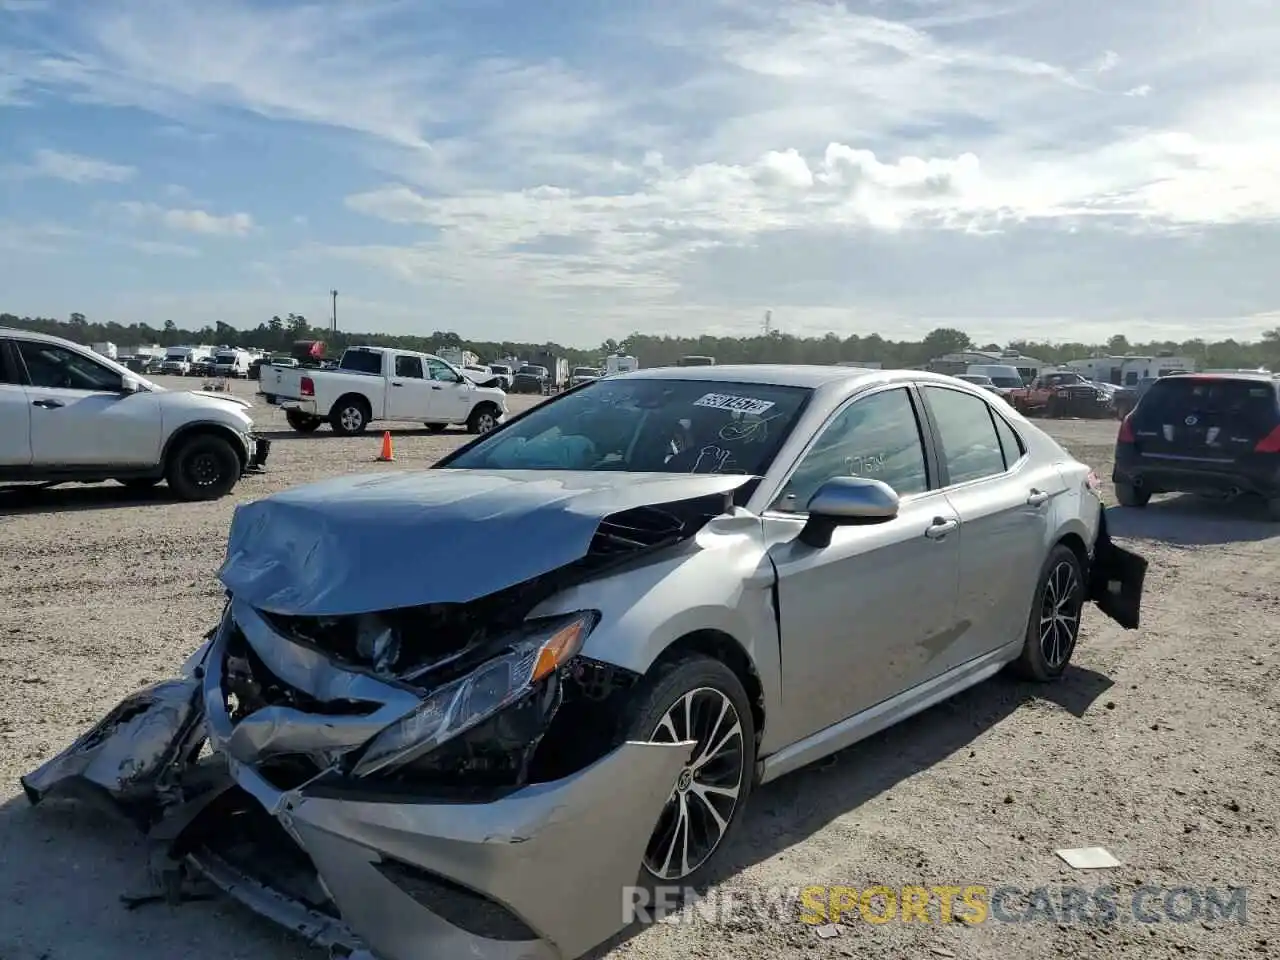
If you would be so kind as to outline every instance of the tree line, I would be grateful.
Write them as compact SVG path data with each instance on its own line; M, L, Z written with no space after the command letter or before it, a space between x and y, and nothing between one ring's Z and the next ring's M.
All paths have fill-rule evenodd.
M1267 331L1259 341L1197 339L1132 343L1119 333L1104 343L1048 343L1029 338L1002 343L975 343L963 330L939 327L918 341L886 339L878 334L840 336L831 332L822 337L799 337L777 331L748 337L658 336L636 332L621 340L608 339L592 350L553 343L469 340L454 331L436 331L424 336L348 332L313 326L302 314L277 315L251 329L240 329L222 322L189 330L168 319L160 328L142 323L123 324L115 321L90 321L83 313L72 313L67 320L0 313L0 327L15 327L59 336L79 343L112 342L123 348L145 345L207 344L258 348L283 353L297 340L322 340L331 356L350 345L374 345L428 352L447 346L467 348L489 363L504 357L527 358L536 351L546 350L566 358L571 365L594 365L611 353L635 355L643 366L671 365L685 355L712 356L720 363L836 363L842 361L878 362L887 367L920 367L934 357L961 350L1013 350L1051 364L1098 354L1176 355L1192 358L1202 368L1280 368L1280 328Z

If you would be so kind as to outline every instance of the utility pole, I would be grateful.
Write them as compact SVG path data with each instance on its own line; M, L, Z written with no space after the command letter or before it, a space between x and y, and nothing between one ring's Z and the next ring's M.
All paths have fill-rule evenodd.
M772 328L772 314L771 310L766 310L764 315L763 328L763 332L766 337L770 335Z
M332 309L332 331L335 335L338 329L337 322L337 306L336 308L338 294L339 290L333 288L330 292L333 304Z

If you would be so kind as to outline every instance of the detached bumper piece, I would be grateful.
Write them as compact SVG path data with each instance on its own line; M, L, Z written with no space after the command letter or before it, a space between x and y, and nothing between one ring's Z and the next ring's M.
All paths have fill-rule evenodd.
M265 465L271 451L271 440L267 438L258 436L250 436L251 446L245 472L250 473L265 473Z
M1088 598L1107 616L1125 629L1136 630L1140 624L1140 613L1148 562L1144 557L1113 542L1108 532L1105 508L1101 516L1093 560L1090 570Z
M379 732L420 710L423 700L406 686L348 666L278 632L270 621L235 601L220 625L178 679L133 696L58 756L22 779L31 802L90 785L144 822L162 870L200 877L269 919L289 927L315 945L384 960L436 960L442 956L500 960L571 960L624 928L623 889L637 881L645 846L693 745L624 742L570 773L488 789L421 785L382 775L359 776L343 756L356 757ZM265 703L246 712L231 688L244 689L246 663ZM206 737L212 754L194 759Z

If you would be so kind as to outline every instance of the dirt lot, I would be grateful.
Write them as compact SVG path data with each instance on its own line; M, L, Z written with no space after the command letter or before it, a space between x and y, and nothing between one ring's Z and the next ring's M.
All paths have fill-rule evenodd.
M722 921L650 927L611 947L608 957L795 956L1008 958L1053 957L1280 956L1280 841L1280 740L1280 529L1250 509L1173 497L1139 511L1112 510L1111 526L1152 560L1143 630L1127 634L1091 611L1072 671L1060 685L1039 689L999 678L814 768L760 790L730 854L722 889L741 893L814 884L1049 887L1058 909L1066 886L1119 886L1122 919L1135 886L1247 888L1247 922L1202 920L1189 893L1172 905L1191 921L1092 926L1074 921L867 924L855 915L831 938L796 920L794 904L778 920L747 908ZM66 744L130 690L172 673L219 611L220 591L214 577L234 503L302 482L359 470L397 470L425 466L464 437L396 430L396 464L374 464L380 434L355 439L287 434L278 413L258 407L262 428L279 431L267 476L246 479L229 500L207 505L173 505L158 495L140 500L111 485L55 491L30 500L0 500L0 960L141 960L322 957L234 904L218 901L125 910L117 897L144 884L141 848L130 828L81 806L31 810L21 797L16 777ZM1068 421L1048 425L1077 455L1108 477L1115 424ZM1104 845L1124 866L1099 873L1073 872L1053 856L1054 848Z

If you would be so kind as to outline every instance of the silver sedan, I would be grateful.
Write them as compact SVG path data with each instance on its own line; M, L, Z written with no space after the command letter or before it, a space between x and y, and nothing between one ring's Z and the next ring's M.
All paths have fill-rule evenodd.
M643 370L599 380L540 404L422 471L344 477L276 494L238 508L220 576L229 596L223 616L177 678L135 694L65 751L22 779L32 803L88 781L115 798L169 854L173 884L199 876L315 942L400 960L441 956L576 957L622 928L621 893L693 887L708 879L754 788L861 740L1009 667L1033 681L1053 682L1067 670L1089 602L1127 628L1137 628L1146 561L1110 541L1096 476L1043 432L982 387L930 373L833 367L723 366Z

